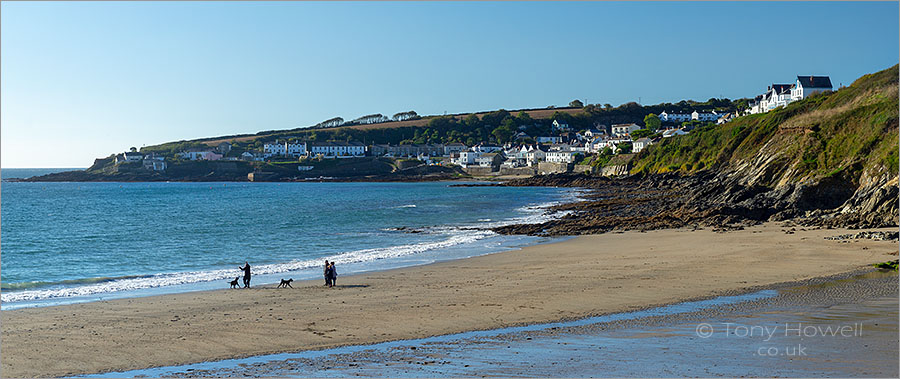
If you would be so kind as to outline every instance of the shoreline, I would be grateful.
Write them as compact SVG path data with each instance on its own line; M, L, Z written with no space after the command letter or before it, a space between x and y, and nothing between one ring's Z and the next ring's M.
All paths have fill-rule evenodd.
M513 251L339 278L339 288L327 290L316 280L295 283L295 289L254 288L250 290L222 290L107 301L61 306L3 311L3 371L6 376L61 376L126 370L373 343L573 319L641 309L814 278L845 274L896 257L896 242L861 240L851 242L831 241L822 238L847 232L841 229L802 230L788 235L773 223L725 233L679 229L583 236L556 243L536 245ZM783 248L793 246L792 254L783 254Z
M751 320L794 312L813 312L838 306L855 308L866 302L886 296L895 303L889 310L896 310L897 272L867 268L836 275L778 284L705 299L693 299L678 303L628 312L607 314L569 321L559 321L412 339L233 359L92 375L88 377L127 377L136 376L159 377L297 377L352 376L364 371L371 376L399 376L412 373L416 376L474 377L487 370L498 376L524 376L528 373L553 377L554 364L575 355L575 368L567 365L571 377L586 376L599 370L630 374L620 376L640 376L655 371L653 362L660 364L669 345L659 340L654 346L665 346L662 350L617 343L614 336L629 332L670 340L674 338L688 345L681 348L702 355L703 348L693 344L694 326L700 323L731 321L734 325ZM896 331L897 325L890 315L883 315L880 330L861 343L853 340L845 352L864 355L870 353L867 344L896 345L883 329ZM633 371L623 370L623 365L632 366L630 361L621 360L609 366L609 354L624 357L641 352L649 366ZM721 338L716 349L730 350L735 357L746 358L747 348L742 344L734 345ZM564 356L548 356L534 346L548 346L566 344ZM772 376L776 374L751 370L736 371L729 376L761 376L760 372ZM883 367L862 364L844 372L866 372ZM887 353L888 367L896 367L896 356ZM597 363L597 349L602 349L603 363ZM824 353L824 359L831 359L838 354ZM888 375L876 375L888 377L897 376L887 371ZM865 308L858 313L872 312ZM678 329L687 323L687 330ZM807 317L823 316L818 313ZM823 351L816 349L819 357Z
M283 259L254 264L254 283L278 283L277 275L300 275L300 281L321 276L320 264L323 259L339 261L344 275L381 271L490 254L555 241L566 237L545 237L504 235L493 233L492 228L501 225L513 225L521 223L541 222L565 215L551 210L555 206L581 200L579 191L573 189L546 190L544 195L516 203L501 210L490 218L447 219L444 223L424 224L418 226L384 227L372 224L373 232L389 235L390 240L380 241L380 245L357 245L337 249L320 256L287 256ZM36 282L42 285L10 291L3 290L3 310L65 305L98 301L202 291L223 288L221 281L234 279L231 274L211 279L206 276L199 279L181 280L182 275L216 274L224 269L220 266L188 268L178 271L160 273L151 271L117 273L96 281L86 277L84 285L58 286L67 282ZM427 184L434 188L444 188L445 184ZM393 208L415 207L414 203ZM428 237L421 239L419 233ZM408 236L414 240L406 240Z

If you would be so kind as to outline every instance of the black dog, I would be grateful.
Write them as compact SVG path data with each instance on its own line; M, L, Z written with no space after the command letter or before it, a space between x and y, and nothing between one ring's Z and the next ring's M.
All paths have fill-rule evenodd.
M231 288L239 288L238 281L240 278L239 276L232 281L230 282Z
M294 280L292 278L287 280L281 279L281 280L280 284L275 288L286 288L288 287L293 288L290 283Z

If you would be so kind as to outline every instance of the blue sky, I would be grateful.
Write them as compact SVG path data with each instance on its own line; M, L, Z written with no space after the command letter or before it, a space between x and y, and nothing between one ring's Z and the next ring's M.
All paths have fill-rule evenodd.
M3 2L0 36L0 167L87 167L95 158L141 146L176 140L306 126L338 115L348 119L371 113L391 114L409 110L430 114L563 105L576 98L593 103L619 104L639 100L645 104L714 97L745 98L762 92L769 83L791 83L797 75L830 75L836 86L898 63L898 2L822 2L774 3L754 2L570 2L340 2L133 2L111 3Z

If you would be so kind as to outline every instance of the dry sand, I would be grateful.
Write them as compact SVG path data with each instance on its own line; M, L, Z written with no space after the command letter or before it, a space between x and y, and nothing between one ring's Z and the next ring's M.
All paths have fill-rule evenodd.
M720 294L753 287L840 273L897 257L897 243L865 240L844 242L826 240L822 237L850 233L842 229L798 231L787 235L778 224L769 224L735 232L717 233L707 230L667 230L577 237L566 241L474 258L339 278L339 288L323 288L320 281L294 282L294 289L256 288L248 290L220 290L0 312L2 316L2 377L60 376L133 369L410 338L574 318L630 310Z

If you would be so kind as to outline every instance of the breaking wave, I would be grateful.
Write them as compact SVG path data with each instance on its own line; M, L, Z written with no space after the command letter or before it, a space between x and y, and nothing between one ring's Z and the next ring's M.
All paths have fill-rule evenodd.
M252 266L254 275L274 274L318 267L324 258L342 265L409 256L429 251L467 244L496 235L490 228L507 225L529 223L542 223L568 214L568 212L548 212L548 208L561 203L572 201L573 197L542 204L531 205L516 209L525 215L497 221L480 221L477 226L442 226L429 228L428 233L448 236L438 241L434 241L381 248L354 250L325 257L281 263ZM213 270L114 277L93 278L48 282L3 283L0 299L3 303L80 296L88 296L97 294L217 281L236 277L234 269L217 269ZM403 207L415 207L415 205L407 205ZM577 197L577 192L571 194Z

